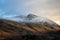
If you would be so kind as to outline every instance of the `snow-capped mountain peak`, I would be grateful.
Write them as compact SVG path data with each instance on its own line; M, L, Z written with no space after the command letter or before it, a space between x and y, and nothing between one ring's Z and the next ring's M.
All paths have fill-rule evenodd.
M27 19L32 20L34 18L39 17L33 14L28 14L26 17Z
M35 14L29 14L24 18L23 22L28 23L32 22L33 23L43 23L41 24L47 23L52 25L55 24L57 24L51 20L50 20L47 18L42 17L34 15Z
M18 22L23 22L28 23L26 22L30 23L28 22L37 23L41 23L39 22L44 23L45 23L45 22L50 24L54 24L56 23L46 18L37 16L33 14L29 14L26 16L17 16L6 18L4 19L6 19Z

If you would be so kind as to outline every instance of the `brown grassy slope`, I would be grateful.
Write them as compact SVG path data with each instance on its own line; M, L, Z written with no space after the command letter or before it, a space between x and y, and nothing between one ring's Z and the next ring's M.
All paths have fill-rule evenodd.
M0 37L6 38L4 37L10 37L22 35L30 34L35 35L33 34L37 35L39 33L44 32L55 31L60 30L60 27L56 24L50 25L47 23L42 24L40 23L26 23L18 22L20 23L13 21L2 19L0 19Z

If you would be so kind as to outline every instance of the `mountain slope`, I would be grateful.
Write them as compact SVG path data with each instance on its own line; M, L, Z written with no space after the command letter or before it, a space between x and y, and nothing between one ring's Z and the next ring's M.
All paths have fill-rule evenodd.
M32 17L28 20L29 22L27 22L27 20L23 21L22 23L21 21L11 21L11 20L7 20L7 19L0 19L0 40L7 39L10 40L11 37L13 39L17 38L16 40L18 40L18 37L20 39L23 36L25 37L26 34L27 36L29 35L30 36L30 35L32 36L32 35L38 36L38 38L40 39L39 37L41 37L41 34L43 37L42 37L44 39L46 37L51 39L49 35L53 35L51 37L53 38L53 37L60 37L60 36L57 36L60 35L59 33L60 33L60 26L54 22L50 20L49 20L48 19L44 21L44 20L43 21L36 22L35 21L34 22L32 21L33 19L35 20L34 18L37 18L37 16L33 15L31 16L31 15L28 15L29 17ZM39 16L39 20L41 20ZM47 20L48 20L48 21ZM23 39L23 38L22 38ZM29 39L28 40L29 40ZM47 40L48 40L48 39Z
M40 33L52 31L55 31L60 30L59 26L57 24L53 25L53 28L52 25L46 24L48 23L43 24L39 23L24 23L20 22L20 23L13 21L2 19L0 19L0 37L3 37L4 38L16 36L29 34L34 35L40 35Z

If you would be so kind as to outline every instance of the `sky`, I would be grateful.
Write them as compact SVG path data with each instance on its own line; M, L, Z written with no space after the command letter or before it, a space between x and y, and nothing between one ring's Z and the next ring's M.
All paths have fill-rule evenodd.
M40 16L45 17L56 22L58 24L60 24L60 0L0 0L0 15L1 19L3 16L4 18L11 17L18 15L22 15L33 14Z

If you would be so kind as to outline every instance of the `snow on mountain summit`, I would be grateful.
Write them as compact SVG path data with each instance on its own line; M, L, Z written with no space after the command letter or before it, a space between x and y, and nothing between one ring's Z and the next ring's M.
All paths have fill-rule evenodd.
M25 20L23 21L28 22L32 22L37 23L35 22L39 23L39 22L43 23L47 22L48 23L53 24L54 22L46 18L37 16L33 14L28 14L25 18Z
M28 20L32 20L34 18L39 17L37 16L32 14L28 14L26 17Z
M28 16L17 16L5 18L6 19L18 22L27 22L25 23L29 22L36 23L41 23L39 22L44 23L45 23L45 22L49 24L54 24L56 23L46 18L37 16L38 15L30 14L26 15Z

